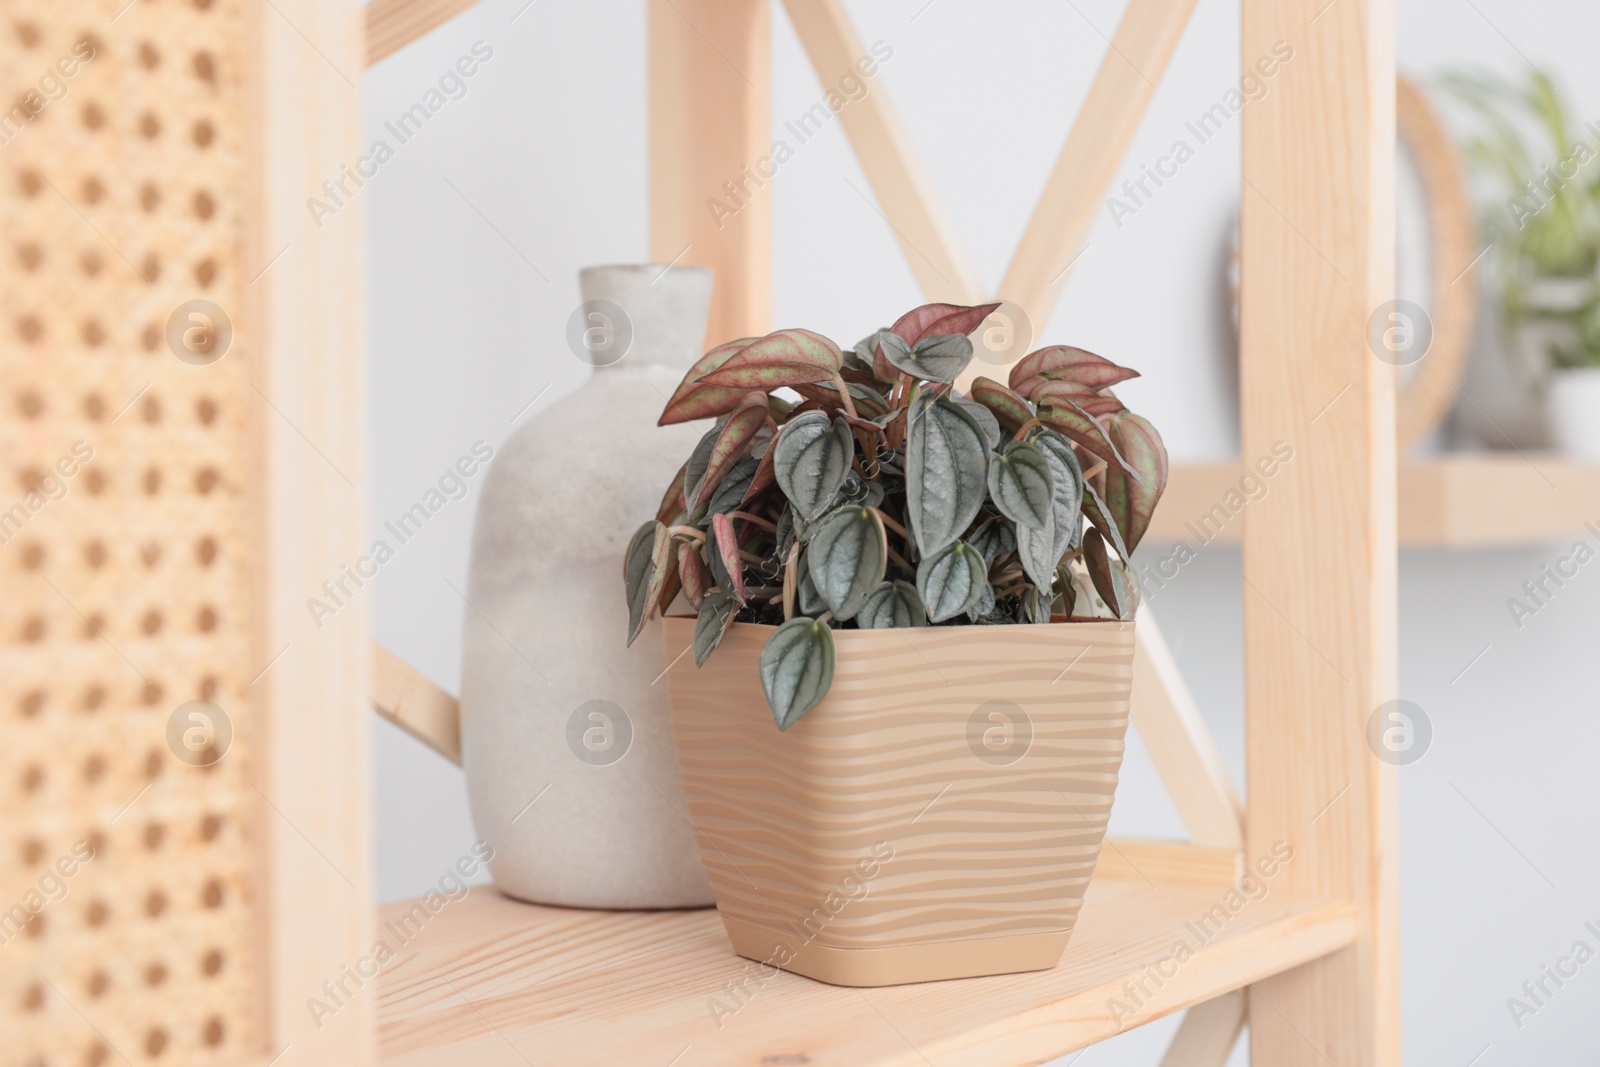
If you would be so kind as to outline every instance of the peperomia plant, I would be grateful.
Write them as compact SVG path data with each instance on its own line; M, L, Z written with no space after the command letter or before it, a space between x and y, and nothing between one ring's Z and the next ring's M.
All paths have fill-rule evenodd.
M764 645L759 674L778 727L785 730L824 698L833 678L835 629L1050 622L1053 616L1130 618L1139 596L1128 558L1146 531L1168 474L1161 438L1146 420L1128 411L1109 388L1138 374L1079 348L1051 345L1016 363L1006 384L979 376L964 396L953 385L975 354L969 335L997 306L930 304L913 310L845 352L815 332L794 328L720 345L695 362L667 404L660 425L717 417L666 491L657 515L634 534L623 562L631 644L647 621L683 595L698 615L693 642L696 667L703 664L735 621L778 624Z

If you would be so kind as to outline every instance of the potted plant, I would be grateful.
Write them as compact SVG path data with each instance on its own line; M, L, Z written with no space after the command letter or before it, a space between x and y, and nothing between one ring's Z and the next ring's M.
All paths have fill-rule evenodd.
M1490 74L1464 73L1447 76L1444 84L1481 122L1464 147L1484 186L1486 205L1481 221L1484 235L1496 250L1494 268L1500 279L1500 314L1505 330L1513 376L1543 378L1549 434L1555 445L1572 458L1600 464L1600 236L1600 153L1591 137L1600 132L1593 123L1580 130L1552 81L1535 70L1523 86Z
M1137 587L1128 563L1165 485L1167 461L1159 435L1110 391L1137 373L1076 347L1048 346L1019 361L1006 384L979 376L965 396L953 385L974 355L968 336L996 306L926 305L845 351L821 335L796 328L718 346L697 361L668 401L661 424L716 417L629 546L624 564L631 642L654 614L666 617L667 658L694 657L666 674L673 731L691 819L727 932L738 954L837 984L874 985L1050 968L1064 949L1105 834L1126 733ZM669 615L680 592L695 616Z

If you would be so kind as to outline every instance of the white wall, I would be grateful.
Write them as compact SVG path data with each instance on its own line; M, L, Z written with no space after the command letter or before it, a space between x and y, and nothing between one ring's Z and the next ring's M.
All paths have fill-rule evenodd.
M495 53L454 100L359 193L369 214L374 523L407 508L477 438L498 445L529 398L550 387L521 420L560 400L586 373L562 341L580 266L647 256L644 21L641 1L490 0L366 75L367 127L374 137L479 39ZM1544 547L1500 552L1406 552L1401 560L1402 695L1424 706L1436 730L1432 750L1401 773L1403 1011L1407 1065L1592 1065L1600 1039L1600 963L1590 964L1519 1030L1505 1002L1571 946L1600 915L1597 659L1588 647L1600 621L1600 571L1583 573L1519 632L1504 604L1556 551ZM848 3L864 40L883 39L895 49L871 89L890 94L984 280L996 284L1121 12L1116 0ZM1147 375L1120 392L1160 427L1177 461L1227 457L1238 447L1220 264L1239 185L1237 118L1120 229L1103 215L1046 334L1139 367ZM836 123L802 148L775 183L777 319L852 340L919 302L913 280ZM1467 60L1514 71L1522 53L1562 79L1584 118L1600 116L1600 72L1591 61L1600 10L1580 1L1400 0L1400 66L1415 75ZM381 900L422 892L473 840L460 771L380 722L377 749L377 886ZM458 685L460 623L476 485L388 564L370 589L378 638L451 690ZM1244 777L1238 552L1210 547L1159 598L1163 626L1237 778ZM1201 0L1117 182L1155 159L1238 77L1237 3ZM1112 826L1121 833L1178 836L1182 827L1136 742L1131 748ZM780 10L774 12L774 120L798 115L821 91ZM1092 1063L1154 1064L1175 1022L1168 1019L1086 1053Z

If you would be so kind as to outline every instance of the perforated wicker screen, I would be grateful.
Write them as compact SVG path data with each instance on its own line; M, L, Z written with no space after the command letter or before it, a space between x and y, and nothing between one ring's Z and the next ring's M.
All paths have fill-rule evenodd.
M4 574L0 691L0 1065L209 1064L233 1059L259 1039L252 826L259 797L251 783L248 703L254 669L250 629L250 369L247 337L237 335L224 359L204 367L181 362L167 345L167 318L181 303L201 297L237 314L251 279L241 276L245 166L242 0L2 0L0 27L0 211L5 219L0 264L0 448L0 574ZM176 759L166 740L169 717L182 702L210 699L230 714L235 738L221 762L201 768Z

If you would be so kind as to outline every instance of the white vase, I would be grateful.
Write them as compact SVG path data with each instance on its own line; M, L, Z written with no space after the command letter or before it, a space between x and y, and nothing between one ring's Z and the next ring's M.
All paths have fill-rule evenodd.
M462 753L476 832L494 847L493 878L504 894L534 902L592 908L679 908L713 904L686 809L670 733L659 620L629 646L621 561L632 532L655 515L665 488L706 428L703 424L655 426L666 399L701 350L712 284L709 270L638 265L590 268L579 274L585 308L572 334L590 330L589 347L611 345L587 383L519 428L499 452L485 482L474 531L463 651ZM619 352L631 324L632 339L620 361L606 365ZM562 344L549 360L576 359Z
M1551 430L1557 448L1570 459L1583 463L1600 465L1600 367L1561 369L1552 374L1548 398Z

